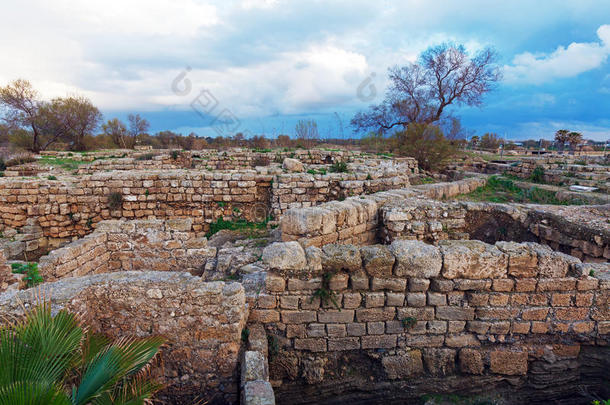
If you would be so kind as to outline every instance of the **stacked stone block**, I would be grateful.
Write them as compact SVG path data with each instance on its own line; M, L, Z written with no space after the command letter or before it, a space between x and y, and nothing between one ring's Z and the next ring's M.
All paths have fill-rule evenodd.
M378 245L359 247L348 245L327 245L322 248L310 247L303 250L297 242L274 243L265 249L262 260L271 268L266 280L266 289L250 313L250 322L261 322L284 339L286 350L320 353L357 350L387 350L397 353L382 358L388 378L404 378L411 368L421 372L421 358L431 350L444 353L438 366L459 370L468 374L526 374L530 360L539 344L607 345L610 332L610 266L603 264L583 264L579 260L534 243L499 242L492 246L479 241L442 241L438 247L415 241L401 240L388 246Z
M403 189L380 192L370 195L347 198L343 201L335 201L322 204L315 207L290 209L283 214L280 223L283 241L290 241L295 240L307 245L320 246L330 243L355 244L370 244L376 241L380 223L379 219L380 209L385 205L394 202L403 202L410 197L444 198L471 191L485 183L485 179L475 178L470 178L452 183L446 183L430 184Z
M48 255L41 257L39 264L39 272L47 282L67 277L81 276L89 274L134 270L147 271L186 271L201 274L208 259L216 255L216 248L208 247L206 238L192 231L192 219L175 219L171 220L136 220L132 221L110 220L101 222L95 232L52 252Z

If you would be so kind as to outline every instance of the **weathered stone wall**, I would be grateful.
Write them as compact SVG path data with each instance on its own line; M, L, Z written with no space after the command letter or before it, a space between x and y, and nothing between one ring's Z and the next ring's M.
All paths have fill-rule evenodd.
M46 237L65 238L84 235L92 232L94 224L102 220L116 218L134 219L151 218L193 218L193 231L206 231L210 223L223 216L238 216L255 221L262 212L263 218L269 207L269 193L272 176L249 173L205 173L182 170L169 171L105 172L83 177L72 182L41 180L26 180L4 179L0 180L0 221L4 228L20 228L26 224L26 219L37 219ZM110 193L120 193L122 200L116 208L109 205Z
M560 215L544 207L535 205L432 201L419 198L411 198L387 204L380 210L381 223L380 228L380 238L385 244L400 239L413 239L434 242L445 239L477 239L492 243L498 240L519 241L537 241L545 243L555 249L587 261L610 261L610 230L602 225L595 227L593 223L582 223L580 218ZM600 207L599 213L604 210L610 213L610 206L604 208Z
M151 369L154 377L159 378L166 386L159 396L161 400L167 399L174 404L192 404L201 401L212 404L237 403L239 396L239 372L238 364L241 341L241 333L247 318L244 290L240 283L204 282L199 278L186 273L146 272L123 272L66 279L58 282L42 284L40 295L51 302L53 310L66 308L82 315L84 321L93 331L114 337L163 335L168 341L162 349L160 358ZM34 304L36 299L31 291L10 291L0 295L0 312L5 320L10 316L22 314L23 308Z
M445 198L469 192L485 183L485 179L477 178L469 178L451 183L445 183L429 184L403 189L380 192L364 196L346 198L344 201L333 201L315 207L290 209L283 214L280 223L283 241L289 241L296 240L306 245L321 246L328 243L359 244L373 243L377 240L379 209L392 201L401 201L412 196L425 196L431 198Z
M348 197L371 194L376 192L403 188L409 186L409 172L401 174L395 173L381 173L369 174L365 172L349 173L311 174L305 173L277 175L274 179L272 193L272 204L274 215L279 218L287 209L317 206L323 203L336 200L342 200Z
M308 247L305 251L297 242L277 243L265 248L262 259L270 268L265 288L250 313L249 322L262 322L281 348L270 365L276 393L287 403L314 403L333 392L331 385L344 387L334 393L347 401L354 388L360 395L368 389L383 398L382 387L394 392L393 385L374 385L389 381L408 381L410 386L401 395L420 396L424 393L437 392L456 393L482 382L489 385L512 379L511 386L520 386L538 378L540 390L552 379L552 364L539 365L539 359L549 360L560 373L569 362L574 368L581 346L606 346L610 338L610 265L581 264L579 260L534 243L499 242L492 246L479 241L444 241L437 247L418 241L396 241L388 246L325 245L322 249ZM421 382L438 376L449 377L466 385L461 390L443 380L419 389ZM600 388L599 374L588 383ZM320 390L306 388L310 384L320 384ZM303 399L296 392L307 392Z
M129 154L122 152L129 157L114 158L109 156L121 155L121 153L110 155L104 153L98 156L96 152L86 156L91 159L98 157L99 159L78 169L78 174L91 174L102 171L115 170L163 170L186 169L211 170L232 170L252 168L259 166L266 166L273 163L281 164L283 159L287 157L297 159L306 164L311 165L330 164L339 161L348 161L360 156L360 152L336 150L331 151L319 150L297 150L293 151L273 150L262 152L234 148L225 151L215 150L187 151L154 150L142 152L131 151Z
M15 274L12 273L11 266L7 264L6 258L3 252L0 250L0 294L10 288L13 289L18 289L21 279L21 275Z
M40 258L38 268L41 275L46 281L53 281L61 278L68 277L83 276L88 274L103 273L107 272L109 268L110 252L107 247L107 234L104 232L95 232L69 244L61 248L52 251L47 255Z
M550 158L525 158L515 163L508 165L505 173L523 178L529 178L537 167L544 169L544 181L551 184L557 184L561 183L570 185L575 184L596 187L604 191L610 191L610 166L608 166L610 161L604 160L600 157L589 157L586 161L584 157L576 157Z
M46 281L52 281L62 278L118 271L140 270L151 271L186 271L201 274L208 258L216 256L216 248L207 246L207 238L192 231L192 220L187 218L170 220L135 220L131 221L111 220L101 222L95 232L50 253L40 258L38 270Z

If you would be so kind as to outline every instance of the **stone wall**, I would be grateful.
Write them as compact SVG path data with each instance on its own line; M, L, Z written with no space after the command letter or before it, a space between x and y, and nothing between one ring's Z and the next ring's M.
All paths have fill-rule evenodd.
M328 243L361 244L373 243L378 239L379 215L380 208L393 201L401 201L407 198L417 196L424 196L430 198L445 198L472 191L486 182L484 178L468 178L452 183L445 183L429 184L403 189L380 192L364 196L346 198L344 201L334 201L319 205L315 207L290 209L283 214L280 223L283 241L289 241L296 240L306 245L321 246Z
M480 384L491 386L507 379L517 387L539 378L539 389L544 390L553 366L541 370L538 361L543 357L561 370L571 362L573 368L581 367L575 360L582 347L608 345L610 337L610 265L582 264L579 260L534 243L499 242L492 246L479 241L443 241L437 247L418 241L396 241L388 246L325 245L322 249L308 247L305 251L297 242L277 243L265 248L262 259L271 270L266 279L266 288L251 311L249 321L263 323L282 348L269 365L276 392L283 403L314 403L333 393L345 401L368 390L383 399L383 387L395 395L413 399L430 392L454 394ZM440 380L423 388L428 379L440 376L453 378L462 388ZM603 369L587 383L600 390ZM399 385L400 381L408 381L409 387ZM296 392L307 392L306 398Z
M65 308L80 314L87 325L95 332L115 337L163 335L168 341L162 349L160 358L151 369L153 376L166 385L158 398L176 404L192 404L202 401L212 404L237 403L239 396L239 370L238 365L241 341L241 333L247 318L244 290L240 283L204 282L199 278L186 273L146 272L123 272L66 279L58 282L42 284L40 295L50 302L54 311ZM23 308L35 303L36 299L31 291L10 291L0 295L0 312L5 320L10 316L22 314Z
M606 192L610 191L610 160L605 160L601 157L588 157L586 161L584 157L566 157L560 158L551 157L547 158L525 158L515 163L508 165L505 173L522 178L530 178L534 170L538 167L544 169L544 181L551 184L557 184L561 183L570 185L575 184L586 186L596 187Z
M110 220L101 222L95 232L52 252L48 255L41 257L39 263L39 272L47 282L62 278L110 272L135 270L174 271L186 271L201 274L208 258L216 256L216 248L207 246L207 239L191 231L192 219L164 220Z
M409 186L409 178L410 172L399 174L395 172L391 172L370 174L366 172L346 173L314 174L304 173L278 175L274 179L272 193L272 206L274 215L279 218L287 209L309 207L316 206L329 201L340 200L353 196L366 195L382 191L404 188Z
M303 163L310 165L330 164L339 161L348 161L360 156L360 152L337 150L329 151L316 149L310 150L271 150L264 152L259 152L243 149L234 148L227 150L176 151L160 150L125 153L128 157L115 158L119 153L111 155L104 153L97 157L97 153L87 154L88 159L100 158L78 169L78 174L91 174L102 171L117 170L163 170L186 169L209 170L232 170L253 168L257 166L266 166L273 163L281 164L284 158L288 157L300 160Z
M272 176L252 173L205 173L183 170L163 171L104 172L82 177L73 181L26 180L4 179L0 180L0 222L3 228L19 228L25 225L27 219L37 220L47 238L66 238L85 235L92 232L94 225L101 220L117 218L131 219L154 218L193 218L193 231L206 231L210 223L223 216L239 216L253 221L268 211ZM120 193L121 199L115 207L108 203L112 193Z
M600 223L584 221L577 216L556 214L551 208L533 205L434 201L418 198L410 198L387 204L380 209L380 238L385 244L400 239L414 239L434 243L444 239L478 239L490 243L500 240L513 241L536 241L545 243L555 249L587 261L610 261L610 232L604 224L603 211L610 217L610 206L597 208L595 215L601 219ZM582 211L588 209L576 207Z
M418 170L414 159L400 159L399 163L377 159L367 159L368 170L361 162L350 163L351 173L310 174L306 173L285 173L278 167L275 171L264 169L217 172L174 168L174 163L168 163L165 170L159 170L170 157L156 157L150 161L132 161L144 166L127 166L125 170L101 171L110 160L96 160L96 174L62 178L58 180L0 178L0 230L19 230L30 221L41 227L44 238L64 241L74 237L81 237L91 232L99 221L116 218L131 219L156 218L160 219L193 218L193 231L207 231L211 223L220 219L242 219L259 222L274 215L277 220L289 207L314 205L336 198L405 186L409 185L408 175ZM148 164L156 170L126 170L142 168ZM330 160L338 159L341 154L332 152ZM313 154L311 160L321 159L322 155ZM114 194L119 200L112 204L110 199ZM175 161L193 159L190 155Z

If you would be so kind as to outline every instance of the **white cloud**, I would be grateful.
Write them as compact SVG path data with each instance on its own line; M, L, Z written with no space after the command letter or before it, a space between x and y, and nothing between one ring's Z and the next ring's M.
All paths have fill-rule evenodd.
M59 20L66 19L69 27L82 29L86 29L89 34L101 34L105 35L114 34L155 36L160 35L193 36L203 27L211 27L219 22L216 8L212 5L190 0L119 0L97 1L59 0L48 3L48 12Z
M260 64L242 67L232 67L225 70L194 70L188 73L187 78L191 81L193 90L186 96L171 95L154 97L152 101L159 104L188 106L200 89L209 89L220 104L241 116L265 115L277 113L288 114L296 113L314 106L335 105L356 100L356 88L369 71L366 59L363 55L326 44L324 45L313 45L303 51L280 53L276 58ZM173 71L165 77L168 84L180 71Z
M597 68L604 64L610 54L610 25L601 25L597 31L599 42L578 43L574 42L566 47L560 46L553 52L549 54L535 54L527 52L516 55L511 64L504 67L505 81L509 83L534 84L539 84L552 81L556 79L573 77L584 72Z

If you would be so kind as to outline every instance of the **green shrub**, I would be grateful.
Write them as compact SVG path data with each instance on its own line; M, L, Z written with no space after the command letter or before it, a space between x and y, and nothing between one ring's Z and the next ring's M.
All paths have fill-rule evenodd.
M172 150L170 153L170 155L173 160L177 160L180 155L180 151L176 150Z
M544 176L545 172L543 167L539 166L537 166L532 172L530 176L530 180L533 182L538 183L544 183Z
M122 194L118 192L113 192L108 195L108 207L111 209L116 210L120 208L121 208L122 204L123 198Z
M57 177L53 175L51 175L46 178L49 180L57 180Z
M27 275L22 279L26 282L26 286L29 288L36 286L44 281L38 270L38 263L32 262L27 263L12 263L11 266L12 273L19 274L23 274Z
M50 304L44 303L27 312L25 319L4 323L0 328L0 360L3 370L0 376L0 403L16 405L37 404L72 405L99 404L143 404L163 386L148 379L145 370L164 342L164 338L156 337L141 339L120 339L114 342L107 337L87 331L75 314L62 310L53 315Z
M330 301L334 305L337 310L341 311L340 305L338 305L336 292L330 288L330 281L335 274L334 272L327 272L323 274L322 279L321 287L315 290L310 299L310 305L315 298L319 298L322 305L327 305Z
M2 171L6 170L6 164L3 158L0 157L0 171Z
M342 161L338 161L338 162L333 163L330 168L330 171L336 173L346 173L348 172L348 168L347 163Z

